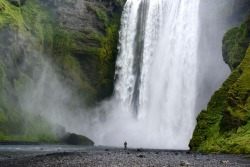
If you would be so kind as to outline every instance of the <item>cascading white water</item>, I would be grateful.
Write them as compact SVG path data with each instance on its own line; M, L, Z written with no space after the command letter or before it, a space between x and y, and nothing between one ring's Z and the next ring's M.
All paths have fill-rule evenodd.
M198 16L199 0L128 0L125 6L122 21L122 25L120 35L120 52L117 62L117 70L116 74L118 78L115 89L115 98L122 103L123 108L122 112L132 112L137 118L135 125L138 128L132 128L128 131L134 131L138 130L138 136L142 132L143 138L133 136L142 142L141 144L145 143L145 146L171 148L186 149L194 127L196 115L194 111L196 95L197 52L198 48L198 32L199 22Z

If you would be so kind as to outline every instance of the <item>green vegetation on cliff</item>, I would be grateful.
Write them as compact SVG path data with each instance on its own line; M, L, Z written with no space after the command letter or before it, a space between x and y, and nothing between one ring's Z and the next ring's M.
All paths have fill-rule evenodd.
M117 49L118 34L121 12L124 1L118 0L89 1L71 0L0 0L0 96L0 140L53 141L57 140L56 136L53 131L52 124L41 115L44 115L35 109L24 110L21 102L23 93L27 87L31 86L38 82L43 70L46 65L46 59L50 60L57 75L61 83L71 90L71 99L65 102L65 106L69 107L70 111L83 106L92 106L98 101L110 96L113 91L115 64Z
M197 124L189 145L192 151L199 151L209 153L219 153L217 152L226 153L250 153L250 57L249 36L250 38L249 29L250 25L249 20L240 26L231 30L225 35L223 47L224 60L228 63L231 69L233 70L231 74L221 87L212 97L207 107L207 110L203 110L197 117Z
M117 54L118 34L120 22L121 10L124 2L115 0L116 1L103 1L103 5L93 5L93 3L85 2L88 13L92 19L99 23L93 28L92 26L86 25L86 27L71 27L67 25L68 19L62 21L62 25L58 24L56 28L54 40L54 55L58 61L59 66L61 66L62 72L66 78L70 78L76 86L76 96L78 92L85 92L82 98L80 94L80 98L85 99L88 105L92 105L96 102L110 96L113 91L115 67L116 56ZM77 63L72 70L72 65L67 64L73 62ZM111 11L106 6L111 5L112 9ZM69 59L72 61L65 61L65 59Z
M223 56L224 60L229 66L231 70L233 70L237 68L238 66L242 61L245 55L245 53L250 41L250 33L249 35L250 30L246 22L240 26L232 29L227 32L223 40Z
M0 2L0 49L1 54L0 69L0 76L1 80L0 89L0 140L14 140L37 141L49 141L51 142L56 140L56 138L52 131L51 124L44 118L41 115L33 113L28 113L27 111L23 111L18 99L21 92L25 89L25 85L30 83L32 80L32 70L38 66L43 66L43 59L39 56L33 56L34 50L42 52L49 49L52 43L51 36L52 36L51 25L52 19L50 11L38 1L24 1L2 0Z
M112 94L114 87L114 79L115 69L116 57L118 53L117 47L118 41L118 35L120 19L120 16L116 14L116 15L112 16L115 18L113 20L108 22L108 25L106 29L106 38L104 38L101 42L102 47L99 53L100 65L100 81L98 84L98 91L97 98L100 100Z

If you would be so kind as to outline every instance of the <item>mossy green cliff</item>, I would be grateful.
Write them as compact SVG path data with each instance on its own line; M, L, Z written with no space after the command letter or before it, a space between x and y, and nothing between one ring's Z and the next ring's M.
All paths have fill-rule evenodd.
M245 153L250 154L250 49L249 45L250 41L250 14L246 21L238 27L229 30L225 35L223 41L223 57L225 61L229 66L232 72L228 78L223 84L219 90L214 93L208 105L206 110L201 111L197 118L197 124L189 145L192 151L198 151L208 153ZM248 9L250 9L249 2L245 1L243 2L248 4Z
M117 49L118 32L120 23L120 18L124 1L120 0L91 0L87 1L81 0L0 0L0 106L0 140L53 141L57 140L57 135L53 132L54 126L50 123L37 111L24 111L21 103L23 91L28 87L34 85L39 79L49 59L54 70L62 83L72 90L72 99L65 103L69 103L71 108L85 106L92 106L98 101L110 96L113 91L115 64Z

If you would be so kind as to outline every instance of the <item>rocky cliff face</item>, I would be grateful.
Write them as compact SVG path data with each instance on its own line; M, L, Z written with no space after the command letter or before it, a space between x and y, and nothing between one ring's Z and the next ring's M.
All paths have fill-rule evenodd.
M22 104L24 91L32 87L39 81L45 70L48 61L52 64L49 68L58 78L59 82L66 86L65 88L70 89L71 95L71 99L65 101L71 108L85 106L91 106L97 101L110 96L113 90L115 63L117 52L118 30L119 30L121 11L122 13L123 0L0 0L0 7L0 95L0 139L9 139L5 136L21 136L27 141L27 136L35 136L30 140L36 139L53 140L53 136L51 130L51 125L36 111L29 113L24 110ZM48 89L53 92L53 87ZM44 102L45 106L49 102Z
M120 22L120 17L122 9L123 1L115 0L117 1L87 1L78 0L69 2L59 1L55 1L54 5L56 9L57 24L54 36L53 53L57 60L63 74L74 82L74 85L85 92L85 99L89 100L90 103L96 100L100 100L111 95L113 90L115 63L117 53L118 33ZM86 98L86 93L89 96ZM79 90L75 91L79 93Z
M245 22L239 26L228 31L225 35L223 41L223 57L226 63L229 65L232 72L231 74L221 87L212 97L208 105L206 110L204 110L198 115L196 127L189 145L191 150L196 151L200 151L210 153L215 153L219 152L228 153L250 153L250 86L250 49L249 45L250 39L250 17L248 16ZM240 1L236 1L235 9L231 17L242 17L246 11L250 11L250 5L249 1L242 0Z

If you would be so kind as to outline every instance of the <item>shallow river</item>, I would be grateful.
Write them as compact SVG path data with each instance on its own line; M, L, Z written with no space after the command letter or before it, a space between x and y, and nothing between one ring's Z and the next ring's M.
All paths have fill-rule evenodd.
M87 149L89 149L89 147L80 146L68 145L46 145L40 144L42 145L0 145L0 160L2 160L8 158L14 158L30 156L41 155L50 153L63 152L74 152L83 151Z

